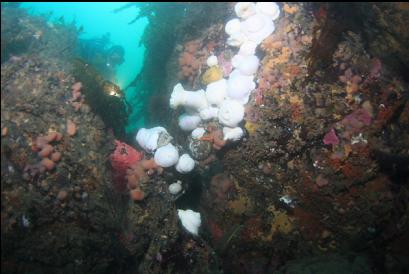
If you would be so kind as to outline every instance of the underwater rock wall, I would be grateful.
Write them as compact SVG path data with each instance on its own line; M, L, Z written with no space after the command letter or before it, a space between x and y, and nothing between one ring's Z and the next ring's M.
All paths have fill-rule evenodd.
M83 99L87 89L73 77L71 64L77 31L74 26L47 24L45 19L28 15L25 11L2 3L2 15L1 116L1 234L2 250L1 269L7 273L100 273L116 263L115 258L121 243L115 239L122 221L127 200L120 195L113 194L107 162L107 158L114 147L113 135L106 132L106 126ZM15 46L20 43L24 45L17 51Z
M264 273L276 268L286 260L313 254L324 254L347 250L351 252L365 252L379 258L381 246L405 236L403 228L407 223L407 210L404 206L407 192L408 164L408 142L409 134L407 126L408 86L406 55L407 33L398 34L409 18L405 5L385 4L282 4L275 32L264 41L257 52L262 64L256 76L258 85L247 105L244 125L247 134L242 142L225 147L217 156L225 168L223 174L214 174L211 182L204 181L201 208L207 232L217 251L223 254L226 269L235 273ZM229 50L223 30L215 24L177 47L171 61L174 79L168 81L170 91L177 80L192 90L203 88L206 83L202 81L210 48L216 56ZM181 145L187 136L178 132L177 119L172 120L172 130ZM208 169L215 170L220 161L205 164L203 176L212 176ZM382 260L388 260L396 255L382 254ZM252 256L257 256L260 266L252 264ZM343 12L353 10L353 15L348 16ZM222 58L231 58L232 54L224 54Z

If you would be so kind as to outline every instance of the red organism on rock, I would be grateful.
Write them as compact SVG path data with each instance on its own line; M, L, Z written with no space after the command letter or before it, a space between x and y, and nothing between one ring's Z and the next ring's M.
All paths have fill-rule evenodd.
M200 50L201 46L201 42L198 40L192 40L185 43L184 47L184 51L180 54L179 59L179 65L180 69L178 77L180 79L189 81L190 83L194 83L196 78L199 76L201 66L205 63L208 53L206 49Z
M82 87L82 83L80 82L78 82L72 85L72 97L69 101L76 111L78 111L81 107L84 102L84 95L82 95L81 91Z
M225 146L226 142L223 138L223 134L222 130L217 128L216 126L210 125L207 128L207 132L204 136L199 139L203 141L208 141L212 143L214 149L219 150L224 146Z
M113 179L118 191L122 191L126 190L126 182L125 178L127 169L143 158L143 154L125 143L115 140L116 147L114 152L110 156L110 160L113 170Z
M55 151L55 147L49 143L55 142L59 142L62 138L62 134L55 132L51 132L45 136L38 136L34 141L32 147L32 151L38 152L38 156L42 159L36 164L29 164L25 166L23 176L24 179L29 180L33 178L37 175L45 172L46 171L50 171L54 169L57 163L61 158L61 152Z
M126 171L126 182L127 180L126 186L130 192L130 196L133 201L140 201L144 199L145 195L140 185L148 180L148 176L152 175L155 171L159 174L163 173L163 168L157 165L154 159L145 159L136 162L129 167Z

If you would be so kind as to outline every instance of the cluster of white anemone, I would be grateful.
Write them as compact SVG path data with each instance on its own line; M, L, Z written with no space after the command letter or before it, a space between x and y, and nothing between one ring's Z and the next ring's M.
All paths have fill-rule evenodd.
M174 109L180 106L184 107L186 112L179 117L179 125L182 130L191 132L193 138L200 138L205 132L205 128L199 127L202 121L217 119L223 126L224 140L230 140L235 141L240 140L243 135L243 130L238 126L244 118L244 105L248 103L251 93L256 87L254 78L260 64L260 60L255 54L257 46L275 30L274 20L278 18L280 13L278 5L273 2L240 2L235 5L235 12L238 18L232 19L226 23L225 30L228 35L227 44L234 47L239 47L239 52L231 59L234 69L228 77L208 84L206 90L188 91L179 83L174 87L170 100L170 106ZM146 151L154 154L154 160L160 167L170 167L176 165L176 170L181 173L187 173L194 169L195 162L187 153L180 156L177 148L169 142L165 144L159 144L160 134L168 134L162 126L149 129L140 129L136 138L140 146ZM178 215L185 229L196 236L201 223L200 213L189 210L178 210ZM218 65L217 57L213 55L206 60L209 67ZM172 184L169 192L177 194L180 190L181 184Z
M273 2L260 2L256 3L250 2L240 2L235 5L235 12L238 18L231 19L225 26L225 30L229 37L226 43L231 46L239 47L239 51L231 60L234 69L226 79L222 79L208 84L205 90L189 91L185 90L180 83L175 86L171 95L170 104L171 108L175 109L180 106L185 107L185 113L180 116L178 122L181 129L185 131L192 131L192 137L201 137L198 133L197 129L204 133L204 129L200 127L202 121L217 119L223 126L224 140L228 140L235 141L240 140L244 133L239 126L244 117L244 105L248 103L251 93L256 87L254 79L256 73L259 67L260 61L255 54L257 46L275 30L274 20L278 18L280 11L278 5ZM216 66L218 63L217 57L213 55L206 60L209 67Z
M176 170L181 173L188 173L194 169L195 163L193 159L187 154L184 154L179 157L179 149L168 141L169 142L160 143L160 136L166 135L169 136L169 135L165 128L161 127L155 127L150 129L142 128L138 131L136 138L138 143L145 151L149 153L154 154L154 160L156 164L160 166L165 168L177 165L176 166Z

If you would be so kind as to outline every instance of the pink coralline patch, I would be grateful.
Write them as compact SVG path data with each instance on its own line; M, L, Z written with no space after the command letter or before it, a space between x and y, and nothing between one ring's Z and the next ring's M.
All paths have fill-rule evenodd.
M232 71L233 70L233 66L232 65L231 60L226 59L224 52L223 52L217 57L219 65L223 72L224 77L228 77Z
M359 108L350 114L345 117L344 118L341 122L342 125L344 125L346 130L351 132L353 133L357 133L365 126L370 126L372 122L372 118L370 114L367 110L363 108Z
M335 145L339 144L339 139L336 134L334 128L333 128L324 136L323 141L325 145Z

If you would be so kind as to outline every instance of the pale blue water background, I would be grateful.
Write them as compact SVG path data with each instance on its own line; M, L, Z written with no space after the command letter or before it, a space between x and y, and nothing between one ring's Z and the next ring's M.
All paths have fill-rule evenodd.
M75 3L71 2L50 3L46 2L28 2L22 4L22 8L28 8L31 13L36 14L46 14L52 11L51 21L52 21L64 16L65 22L69 23L75 20L77 27L83 26L84 30L80 37L85 39L99 37L108 32L111 34L111 43L121 45L125 50L125 59L124 63L117 67L116 84L123 88L127 86L132 81L142 68L145 49L143 45L139 46L140 39L148 22L147 18L141 18L131 25L127 24L134 19L138 13L138 7L132 7L117 13L112 11L123 6L128 2L102 2L98 3L92 2ZM133 128L143 125L143 116L137 121L130 121L128 127ZM129 88L126 93L126 97L129 98L135 90Z

